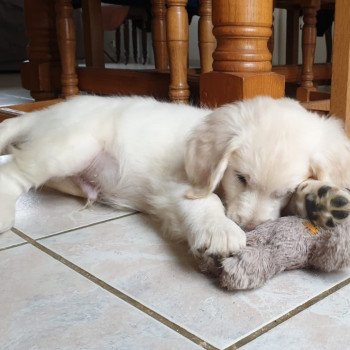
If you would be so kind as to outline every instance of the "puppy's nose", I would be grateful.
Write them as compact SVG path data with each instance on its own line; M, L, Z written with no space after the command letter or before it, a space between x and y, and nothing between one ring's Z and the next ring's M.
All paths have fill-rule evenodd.
M253 222L249 222L244 226L244 230L246 231L250 231L254 229L256 229L254 228L258 225L257 224Z

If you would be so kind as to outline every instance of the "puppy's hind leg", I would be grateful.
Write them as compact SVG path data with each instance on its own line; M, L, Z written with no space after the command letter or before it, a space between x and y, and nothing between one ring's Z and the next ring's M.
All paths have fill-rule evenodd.
M22 193L26 192L31 188L40 186L50 179L57 177L66 177L74 175L84 170L97 156L101 150L101 146L96 140L89 136L84 135L80 135L75 137L71 136L64 140L60 139L43 139L30 141L22 145L23 149L14 149L12 160L0 166L0 232L4 232L12 227L14 223L16 201Z

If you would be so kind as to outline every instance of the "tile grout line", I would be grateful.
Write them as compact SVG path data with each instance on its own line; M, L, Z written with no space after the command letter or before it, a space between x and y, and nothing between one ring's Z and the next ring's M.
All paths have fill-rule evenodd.
M126 294L95 276L43 245L25 234L21 231L14 228L13 232L33 246L40 250L82 276L86 278L106 291L112 294L138 310L151 317L155 320L166 326L177 333L205 349L210 350L218 350L218 349L174 322L170 320L148 307L139 302Z
M0 252L3 251L4 251L14 248L21 246L26 245L29 243L27 242L20 242L22 243L15 244L1 248L0 247Z
M86 228L91 227L108 222L120 219L134 215L139 214L141 213L137 212L133 212L131 213L125 214L121 216L103 220L102 221L96 222L89 224L84 225L74 228L69 229L44 236L34 239L36 241L40 241L49 238L58 236L67 233L74 232L74 231ZM24 242L16 244L15 244L1 248L0 247L0 252L6 250L18 247L24 245L28 244L28 242ZM14 230L17 230L21 232L20 230L15 227L14 227L10 230L15 234Z
M126 214L125 214L121 216L103 220L101 221L88 224L69 229L58 232L37 238L35 241L38 241L53 237L58 236L62 234L73 232L77 230L78 230L99 225L100 224L101 224L124 218L138 214L141 214L138 212L134 212ZM16 228L13 229L15 229L21 232L23 232L22 231Z
M300 305L293 309L287 313L272 321L255 331L251 333L229 346L224 349L226 350L234 350L239 348L247 344L281 324L302 312L306 310L317 303L323 300L337 291L350 284L350 276L344 280L338 283L332 287L324 291Z

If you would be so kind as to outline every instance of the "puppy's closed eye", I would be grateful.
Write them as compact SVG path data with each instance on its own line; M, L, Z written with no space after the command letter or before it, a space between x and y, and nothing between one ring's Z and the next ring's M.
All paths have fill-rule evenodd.
M245 186L247 185L247 177L241 174L237 173L236 175L240 183Z

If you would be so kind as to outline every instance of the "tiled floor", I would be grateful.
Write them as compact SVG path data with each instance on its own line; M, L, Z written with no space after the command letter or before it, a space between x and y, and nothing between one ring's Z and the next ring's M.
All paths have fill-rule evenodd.
M246 349L348 349L350 342L350 269L330 274L301 271L283 273L270 281L265 287L254 291L229 293L219 289L215 281L199 273L185 246L163 240L144 215L121 212L106 207L96 206L82 210L84 203L77 199L47 190L27 194L18 202L15 229L0 236L0 349L131 349L232 349L239 347ZM29 98L18 86L18 77L7 76L6 85L0 74L0 101Z

